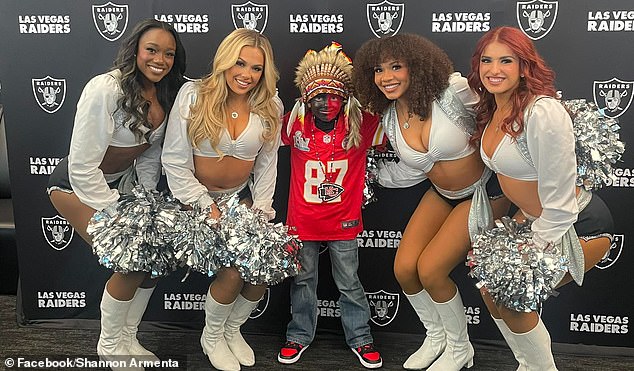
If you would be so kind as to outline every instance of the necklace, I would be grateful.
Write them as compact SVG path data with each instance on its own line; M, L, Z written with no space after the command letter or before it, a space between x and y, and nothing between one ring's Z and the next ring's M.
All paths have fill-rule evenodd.
M336 150L336 122L332 132L332 136L326 134L329 138L329 143L323 137L322 139L325 144L332 143L332 148L330 156L330 160L325 167L321 160L320 155L315 137L315 123L313 118L313 124L311 128L311 140L314 146L314 151L316 159L324 176L324 181L317 187L318 197L324 202L329 202L339 197L344 192L344 188L333 180L334 172L327 171L334 163L334 157Z
M408 129L410 126L409 121L412 117L412 114L410 113L408 113L408 117L404 124L403 123L403 128L406 129Z
M237 109L233 108L230 107L228 103L227 105L227 110L230 110L230 117L235 120L236 119L239 117L239 113Z
M414 116L413 115L412 113L408 111L407 114L407 118L403 124L402 125L403 129L408 129L410 126L409 120ZM398 113L398 110L397 111ZM397 116L398 118L398 115Z

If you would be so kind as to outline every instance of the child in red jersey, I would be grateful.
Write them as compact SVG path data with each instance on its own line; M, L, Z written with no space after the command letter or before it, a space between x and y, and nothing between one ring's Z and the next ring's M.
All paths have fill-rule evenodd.
M366 150L382 138L377 117L361 111L359 103L353 95L351 82L352 64L339 45L334 43L319 52L309 50L297 67L295 82L303 95L291 112L284 116L281 142L291 146L291 172L287 222L290 233L297 234L304 244L300 254L301 270L291 284L292 319L287 328L286 341L278 355L278 362L285 364L296 363L313 340L317 322L317 277L320 246L324 243L329 247L334 280L340 292L341 319L347 344L358 357L362 365L368 368L382 367L381 355L374 347L369 324L370 312L364 290L357 274L358 262L358 247L356 237L363 229L361 212L365 182ZM305 103L309 109L305 113Z

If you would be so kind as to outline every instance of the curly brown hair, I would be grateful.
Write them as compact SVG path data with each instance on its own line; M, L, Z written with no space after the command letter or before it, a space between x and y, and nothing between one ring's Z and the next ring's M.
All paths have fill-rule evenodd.
M409 68L410 85L405 97L407 99L410 112L417 114L422 118L427 118L430 114L433 101L438 98L448 86L449 75L454 71L452 62L443 50L425 37L419 35L406 33L392 36L387 38L373 39L367 41L357 50L354 60L353 83L358 94L358 98L365 109L374 113L382 113L388 108L392 101L387 99L374 82L375 67L380 64L392 60L397 60L405 64Z

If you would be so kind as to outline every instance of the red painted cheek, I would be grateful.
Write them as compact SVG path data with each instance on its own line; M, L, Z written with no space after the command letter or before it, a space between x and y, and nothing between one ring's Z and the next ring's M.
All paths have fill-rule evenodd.
M328 108L328 115L327 119L330 120L334 119L339 113L343 104L343 102L339 99L329 99L327 104Z

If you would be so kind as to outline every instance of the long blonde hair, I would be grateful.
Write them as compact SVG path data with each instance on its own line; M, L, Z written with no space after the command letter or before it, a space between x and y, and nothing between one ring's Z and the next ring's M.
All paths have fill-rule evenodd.
M279 74L275 66L271 44L267 38L256 31L240 28L228 35L220 44L215 55L211 73L204 78L198 84L198 95L196 101L190 108L190 113L188 129L188 137L195 148L204 140L209 140L212 148L222 156L218 151L217 146L227 121L226 112L226 102L228 95L228 88L224 72L234 66L239 58L241 49L245 46L257 47L264 53L264 66L263 75L259 82L248 94L248 102L250 111L260 116L265 127L263 134L263 140L269 143L273 142L279 130L281 113L273 98L276 93L276 84L279 79Z

